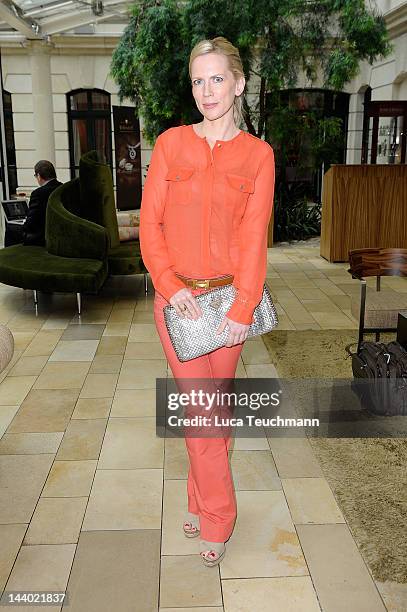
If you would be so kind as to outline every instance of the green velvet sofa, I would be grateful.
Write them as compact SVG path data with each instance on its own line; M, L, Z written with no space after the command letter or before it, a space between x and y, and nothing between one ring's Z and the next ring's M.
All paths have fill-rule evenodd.
M79 169L81 200L81 216L106 228L109 242L108 251L108 264L109 274L116 275L144 274L146 293L147 291L147 272L141 257L139 240L134 240L120 243L112 177L110 167L100 161L97 151L90 151L81 157Z
M37 291L77 293L78 311L81 312L81 293L96 294L104 283L108 275L144 274L145 291L147 294L148 282L147 271L142 261L139 240L120 243L111 171L108 165L99 162L96 150L83 155L80 161L80 176L58 187L51 195L47 205L46 226L46 247L18 245L0 249L0 282L25 289L32 289L34 293L34 300L37 304Z
M46 226L46 247L18 245L0 249L0 282L13 286L34 290L34 301L37 302L37 291L77 293L78 311L81 312L81 293L97 293L104 283L108 275L108 235L106 229L80 216L80 188L79 179L75 179L58 187L51 195L47 205Z

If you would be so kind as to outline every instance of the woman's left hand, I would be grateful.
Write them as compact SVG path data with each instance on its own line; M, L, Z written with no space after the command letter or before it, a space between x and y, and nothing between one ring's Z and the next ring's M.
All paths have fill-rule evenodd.
M225 316L217 331L218 334L222 333L226 326L230 327L229 328L229 334L225 346L230 347L242 343L246 340L248 333L249 325L239 323L232 320Z

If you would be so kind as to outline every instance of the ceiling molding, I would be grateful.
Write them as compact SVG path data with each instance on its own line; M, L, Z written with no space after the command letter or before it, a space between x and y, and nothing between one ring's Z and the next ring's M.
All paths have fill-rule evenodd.
M407 33L407 2L404 2L395 8L387 12L383 15L390 38L395 38L404 34Z
M47 45L48 50L51 55L100 55L112 54L112 52L116 47L121 37L121 34L112 36L106 35L93 35L61 35L53 36L51 44ZM32 46L31 42L23 39L14 40L2 40L0 37L0 46L4 55L28 55L32 53Z

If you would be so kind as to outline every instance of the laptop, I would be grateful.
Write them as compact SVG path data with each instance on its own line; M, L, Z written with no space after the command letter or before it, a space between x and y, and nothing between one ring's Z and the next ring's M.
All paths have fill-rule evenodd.
M21 199L15 199L13 200L3 200L2 205L6 220L7 223L20 224L24 224L28 213L28 205L27 200Z

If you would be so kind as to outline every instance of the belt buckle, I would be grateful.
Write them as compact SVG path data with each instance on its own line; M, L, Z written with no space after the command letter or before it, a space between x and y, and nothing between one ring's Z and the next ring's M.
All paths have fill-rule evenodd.
M194 284L195 284L194 288L198 288L207 289L209 288L209 280L196 280Z

